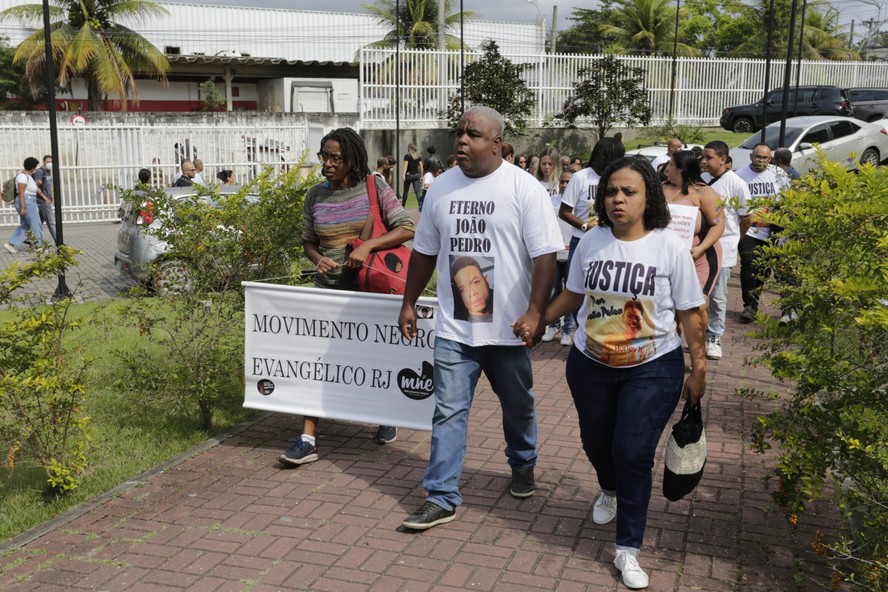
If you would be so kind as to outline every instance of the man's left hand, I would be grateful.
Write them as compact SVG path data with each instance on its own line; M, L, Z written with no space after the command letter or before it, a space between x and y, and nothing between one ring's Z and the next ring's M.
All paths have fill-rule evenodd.
M372 252L371 247L367 242L363 242L362 244L351 251L347 257L345 264L348 267L358 269L364 265Z
M532 347L539 343L546 327L542 321L542 314L529 310L512 324L514 334L525 342L526 347Z

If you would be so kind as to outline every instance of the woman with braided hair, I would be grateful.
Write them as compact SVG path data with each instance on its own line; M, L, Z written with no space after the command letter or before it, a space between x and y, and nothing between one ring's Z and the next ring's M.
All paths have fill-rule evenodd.
M321 151L317 154L325 181L309 189L304 201L302 238L305 256L317 265L314 282L317 287L329 289L355 290L357 271L367 260L373 251L394 248L413 238L415 225L400 203L392 188L379 176L370 174L366 147L358 134L350 128L340 128L329 133L321 140ZM318 450L316 439L318 418L305 416L303 420L303 433L290 441L290 448L280 456L280 462L297 465L318 460ZM389 231L381 236L368 239L352 250L348 243L360 237L370 214L368 185L375 182L381 219ZM375 438L380 445L396 440L397 432L395 427L380 425Z

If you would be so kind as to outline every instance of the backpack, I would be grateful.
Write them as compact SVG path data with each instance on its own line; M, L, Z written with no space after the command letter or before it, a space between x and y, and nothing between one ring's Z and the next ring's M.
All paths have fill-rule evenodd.
M2 199L5 204L13 204L16 196L17 190L15 181L17 174L5 181L2 185Z

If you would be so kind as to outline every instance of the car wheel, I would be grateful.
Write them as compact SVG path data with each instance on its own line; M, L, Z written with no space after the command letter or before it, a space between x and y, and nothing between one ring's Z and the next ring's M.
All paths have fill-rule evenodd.
M155 268L152 278L152 285L156 294L160 296L164 296L186 292L192 287L191 282L188 276L187 268L184 262L180 260L166 260L159 263Z
M878 166L880 162L880 156L878 150L875 148L870 147L865 150L861 155L859 159L861 165L867 164L871 164L875 166Z
M732 131L735 133L749 134L755 132L755 127L751 119L742 117L735 120L732 125Z

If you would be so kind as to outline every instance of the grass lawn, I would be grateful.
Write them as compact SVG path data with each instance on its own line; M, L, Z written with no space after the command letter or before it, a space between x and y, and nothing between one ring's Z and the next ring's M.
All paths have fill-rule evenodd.
M704 140L697 142L689 142L704 145L708 142L718 140L726 142L729 148L735 148L750 136L750 134L737 134L721 129L716 130L703 130ZM626 141L626 147L628 151L643 146L649 146L654 144L658 140L654 137L645 135L643 130L639 130L639 135L631 139Z
M243 392L231 392L232 405L215 416L214 432L210 434L200 429L197 419L179 418L136 397L116 384L124 370L115 353L138 342L144 345L146 341L135 328L120 323L126 300L72 305L71 316L84 320L82 328L69 336L83 347L83 355L93 360L85 379L89 394L86 405L94 430L91 450L88 455L89 465L78 489L64 497L45 495L45 476L41 467L21 453L16 458L15 466L0 468L0 541L4 541L84 501L94 497L202 441L254 415L255 411L242 409ZM12 312L1 311L0 322L9 318ZM165 371L162 361L156 365L158 373ZM238 372L239 365L233 364L233 371Z

